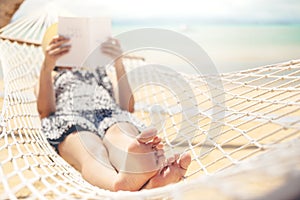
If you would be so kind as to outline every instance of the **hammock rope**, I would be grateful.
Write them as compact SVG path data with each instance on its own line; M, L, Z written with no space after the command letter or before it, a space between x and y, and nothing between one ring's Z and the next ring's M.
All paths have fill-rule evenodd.
M160 122L164 121L163 127L159 132L164 141L166 154L171 155L175 153L189 152L192 156L192 163L183 182L151 190L145 190L137 192L115 192L106 191L91 185L84 180L79 173L61 158L48 143L41 130L39 117L36 107L36 97L34 93L34 88L37 83L43 57L43 53L40 45L44 32L56 20L54 16L44 15L25 17L8 25L0 30L0 53L5 86L4 99L1 115L0 152L0 199L32 198L47 199L70 199L74 198L87 199L95 198L142 199L158 199L167 198L182 199L192 199L193 195L202 196L205 200L209 197L217 197L221 199L247 198L252 199L268 196L289 183L290 178L300 177L300 139L300 60L266 66L239 72L223 74L219 76L213 75L200 75L182 74L196 98L197 104L187 108L195 109L188 120L182 114L182 106L183 102L179 102L177 96L167 89L156 84L148 84L134 91L136 102L136 110L135 115L148 125L162 126ZM167 80L188 98L190 94L177 81L177 77L158 70L142 74L133 73L129 83L134 84L150 78L154 80L163 79ZM125 59L125 66L129 71L147 63L143 60L132 56ZM225 97L224 102L220 101L214 113L214 99L222 93ZM224 88L220 88L212 84L215 79L221 80ZM209 92L212 88L217 91L214 97L209 96ZM267 182L269 187L259 187ZM155 120L149 115L156 113ZM113 71L109 69L113 77Z

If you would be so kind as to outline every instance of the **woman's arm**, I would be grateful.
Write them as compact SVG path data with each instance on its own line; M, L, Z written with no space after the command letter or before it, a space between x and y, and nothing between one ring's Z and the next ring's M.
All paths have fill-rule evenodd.
M56 110L55 99L55 92L53 88L52 73L58 58L69 52L70 46L68 45L63 45L69 41L68 39L61 36L55 36L50 42L45 52L45 57L42 68L41 69L39 82L37 102L37 108L41 118L47 117L48 116Z
M102 52L114 59L116 59L114 65L116 70L117 82L118 89L119 95L119 103L121 108L130 112L134 112L134 105L135 103L133 94L129 84L124 66L122 60L122 52L119 41L115 39L110 38L110 39L103 43L102 46Z
M122 58L120 58L115 61L116 74L117 78L117 82L119 94L119 99L120 107L129 111L130 112L134 112L134 105L135 103L133 94L129 84L128 81L126 73L122 60Z
M52 74L52 70L46 67L44 63L41 69L39 83L38 93L37 104L38 111L40 115L41 118L43 118L48 116L56 110L55 101L55 93L53 87Z

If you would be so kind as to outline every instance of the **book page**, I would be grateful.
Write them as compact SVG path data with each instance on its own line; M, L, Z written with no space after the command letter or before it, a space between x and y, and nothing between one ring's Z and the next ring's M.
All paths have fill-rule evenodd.
M107 40L111 35L111 22L110 18L99 17L95 18L81 17L59 17L58 28L58 34L70 38L71 49L69 53L61 57L57 62L57 66L85 67L92 68L108 64L111 60L109 57L102 53L100 47L101 43Z
M110 58L106 55L102 53L100 47L102 43L106 41L110 36L111 38L111 22L110 18L100 17L96 18L90 18L89 21L89 40L88 55L85 61L84 66L91 68L102 66L104 66L110 63L112 59Z
M60 58L57 62L57 66L72 66L70 67L82 66L86 57L88 51L89 39L89 27L88 18L66 17L59 17L58 26L58 34L66 37L70 38L70 43L71 47L70 52Z

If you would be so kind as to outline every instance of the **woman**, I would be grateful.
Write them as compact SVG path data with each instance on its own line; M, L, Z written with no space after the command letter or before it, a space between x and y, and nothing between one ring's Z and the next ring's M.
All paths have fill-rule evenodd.
M45 51L45 58L41 69L37 102L38 111L42 120L42 128L49 142L66 161L79 171L88 182L99 187L113 191L124 190L134 191L162 186L180 181L191 161L190 154L185 154L180 157L176 155L165 162L163 147L155 129L148 129L130 114L134 109L134 99L126 77L126 73L122 61L122 52L118 40L110 38L101 45L101 51L112 58L117 58L114 63L117 80L123 80L118 89L119 105L115 102L111 83L106 74L105 69L100 67L90 71L68 67L56 67L56 60L70 51L69 39L62 36L54 36Z

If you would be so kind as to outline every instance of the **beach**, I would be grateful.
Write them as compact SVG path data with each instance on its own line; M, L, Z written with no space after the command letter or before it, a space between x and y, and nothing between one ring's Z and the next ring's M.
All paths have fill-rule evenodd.
M3 103L4 91L4 85L3 80L0 80L0 95L1 93L0 98L0 110L2 110Z
M252 90L250 86L232 82L229 81L230 75L226 75L224 82L227 91L233 88L237 88L226 94L228 108L233 108L237 111L242 111L246 108L249 113L254 113L261 118L253 119L247 116L237 117L234 115L226 118L224 127L220 136L214 139L219 144L218 148L210 143L205 143L206 137L203 132L198 130L193 137L191 146L187 145L176 145L175 148L166 147L166 154L171 156L174 151L181 152L185 150L193 155L193 161L187 172L187 176L185 183L191 182L208 174L207 178L211 177L217 184L218 180L214 175L224 170L237 169L238 166L232 161L242 161L266 153L267 149L261 148L254 143L257 142L260 144L270 144L288 141L292 139L299 138L299 132L294 132L298 127L282 128L277 124L263 120L263 113L271 113L276 116L286 115L291 111L296 110L288 115L296 117L300 114L296 106L290 105L289 109L278 109L278 105L270 106L266 106L267 103L261 103L254 101L248 101L242 98L232 98L233 96L241 94L250 89L250 91L246 96L250 98L258 95L267 97L272 96L284 98L289 96L289 100L296 101L299 96L296 92L289 92L282 94L278 90L265 94L263 90ZM52 183L54 184L62 182L60 191L66 190L63 185L71 184L63 176L69 176L69 172L61 173L59 163L52 164L52 156L49 161L49 152L45 146L41 145L44 149L38 149L46 152L39 153L32 160L31 155L35 152L40 141L35 141L38 137L24 143L22 137L29 135L25 132L21 134L16 134L12 137L8 135L7 140L11 145L1 151L0 160L7 160L2 167L5 174L12 175L7 184L12 188L25 184L23 180L19 178L19 174L13 172L17 169L29 180L34 180L34 186L42 191L47 191L47 184ZM251 192L251 197L253 197L265 194L283 185L286 177L278 177L274 178L271 174L262 174L258 171L253 170L249 174L241 172L234 176L228 176L223 182L223 186L232 184L243 185L243 190ZM147 88L139 88L147 91L137 91L137 101L142 101L145 97L149 103L167 102L171 106L177 103L176 98L166 88L155 85ZM223 193L215 188L203 184L191 190L184 190L182 194L178 191L173 191L180 195L185 194L184 199L193 199L200 194L206 198L210 197L217 199L236 199L223 190ZM169 135L160 132L161 136L166 136L166 141L174 139L176 131L181 127L184 116L180 113L172 115L165 114L166 120L164 125ZM212 105L205 95L208 89L200 80L195 80L199 82L197 90L205 92L197 95L200 110L204 111ZM196 126L207 132L212 119L204 115L199 115ZM30 191L27 187L22 187L15 193L19 197L29 198L33 197ZM147 124L151 123L148 112L137 111L136 116L143 120ZM51 199L55 199L55 194L50 192L45 195ZM165 99L157 93L166 95L170 98ZM62 170L68 170L75 174L74 169L64 169ZM28 156L19 156L21 152ZM244 130L248 137L239 130ZM3 190L0 184L0 195ZM289 70L285 70L285 74L288 74ZM13 155L13 162L9 161ZM206 156L201 154L207 152ZM44 179L37 177L48 177ZM14 122L11 119L12 127ZM35 132L30 132L34 136ZM45 180L50 182L45 184Z
M287 61L299 58L300 50L300 39L299 35L300 29L300 25L296 24L203 24L195 22L185 23L183 29L181 24L172 22L166 23L158 21L154 21L150 23L134 22L128 24L119 22L113 23L113 35L116 36L121 33L131 30L143 28L160 28L170 30L182 35L193 41L206 52L211 59L219 73L234 72ZM146 59L158 64L163 64L178 71L193 73L192 67L183 62L181 58L176 57L171 54L167 55L158 50L142 54ZM198 56L197 52L192 52L194 56Z
M0 13L5 24L11 20L12 26L0 33L0 68L5 67L7 84L6 108L3 107L4 95L3 69L0 70L0 108L4 122L0 128L0 199L153 199L205 199L233 200L238 199L299 199L300 155L299 149L300 143L300 23L299 0L246 0L242 1L230 0L143 1L137 0L120 1L74 0L3 0L1 4ZM192 155L192 162L181 182L161 188L148 191L129 192L123 191L114 193L97 188L86 182L78 171L59 156L41 131L41 121L37 110L36 97L33 91L38 79L39 67L43 55L39 45L46 27L55 21L58 15L93 17L105 16L112 19L112 36L117 38L125 32L144 29L147 33L139 38L130 36L121 41L121 47L126 50L126 44L141 41L131 53L135 56L144 58L146 62L136 61L128 62L127 72L138 80L129 81L134 87L135 111L134 115L147 125L156 127L164 145L164 154L168 157L186 152ZM133 69L141 64L145 67L157 66L159 70L145 70L135 75ZM152 29L169 31L180 37L172 38L171 34L162 39ZM26 15L35 13L40 12L36 18L25 18ZM299 197L289 196L293 188ZM8 59L2 62L10 66L1 66L1 59ZM11 40L19 41L12 45ZM31 42L35 45L27 45Z
M135 20L128 22L113 22L112 27L112 33L116 38L120 34L132 30L146 28L160 28L170 30L187 37L204 50L215 65L218 73L223 73L232 72L249 69L271 64L283 62L299 58L300 50L300 39L299 35L300 29L300 25L294 24L267 24L263 25L259 24L201 24L194 22L186 23L184 29L181 28L181 23L175 23L172 21L163 22L159 21L152 21L143 23ZM146 58L146 61L163 65L175 70L190 73L194 73L192 66L187 64L178 56L155 49L154 51L139 50L137 53ZM2 70L0 70L0 79L2 76ZM194 56L198 55L196 51Z
M216 140L221 145L206 144L201 146L207 137L202 133L208 130L211 120L208 116L209 111L198 116L199 120L196 125L202 129L193 138L192 148L186 150L195 157L187 173L187 181L191 181L205 174L213 174L224 169L235 165L234 160L242 161L251 157L264 153L265 149L256 144L269 144L287 141L299 137L299 133L294 132L298 127L292 125L284 128L280 126L280 122L272 119L284 115L296 118L300 115L299 110L292 105L282 108L275 103L272 108L272 103L268 102L269 98L274 97L284 101L288 98L292 101L297 101L300 97L294 90L281 94L282 91L261 89L257 83L256 88L243 83L242 81L249 82L257 77L244 77L240 74L231 76L228 72L236 71L253 68L282 61L286 61L299 58L300 46L300 40L295 33L299 33L300 27L286 25L264 26L255 25L241 26L229 26L187 25L180 29L177 25L169 28L178 31L194 40L204 49L214 62L219 73L225 73L226 87L226 106L233 109L233 114L228 117L222 133ZM19 156L21 151L32 155L32 150L37 146L34 138L27 143L15 142L22 141L23 133L20 128L21 135L13 134L13 137L9 136L7 141L12 144L1 152L0 160L10 159L14 155L14 162L7 161L3 167L5 174L13 174L8 183L11 188L25 183L14 172L17 167L29 180L48 173L43 168L52 170L56 177L60 176L59 171L48 165L49 159L48 155L38 152L36 158L47 164L43 165L35 165L36 161L25 156ZM179 57L173 54L169 55L160 51L150 51L139 52L147 61L165 65L180 72L191 73L190 68L187 63L181 62ZM197 98L201 112L212 106L207 98L208 91L207 86L196 80L194 84L200 92ZM168 119L165 124L170 134L166 138L170 140L174 139L174 135L181 125L183 117L180 113L173 116L167 115ZM250 184L257 195L276 187L283 183L285 178L268 182L260 182L260 184ZM147 102L164 101L164 97L157 95L160 90L157 86L148 90L141 95ZM115 35L127 30L144 27L144 25L119 25L113 30ZM16 194L22 197L30 196L27 187L22 187ZM135 114L149 123L149 112ZM39 179L34 183L37 188L46 189L45 185ZM285 84L284 80L279 79L280 84L272 83L275 89ZM178 144L175 149L181 152L187 148ZM178 102L172 98L165 101L171 105ZM32 167L39 172L26 168L28 159ZM270 120L264 117L264 113L272 113ZM238 178L240 182L250 177L246 175ZM230 199L225 196L221 197L216 194L210 194L221 199ZM198 158L204 151L208 151L207 155ZM30 102L31 109L35 108L35 102ZM172 155L172 148L168 148L167 154ZM172 94L162 90L160 94ZM1 81L0 86L3 92L3 81ZM4 187L0 185L0 195ZM290 85L297 84L297 79ZM20 116L15 116L17 123ZM192 199L197 194L190 194ZM15 123L14 119L10 119L12 124ZM268 81L266 76L261 76ZM257 97L262 101L256 101ZM243 115L247 111L248 116ZM50 183L56 182L50 179ZM1 97L0 103L4 102ZM256 118L252 117L254 112ZM198 52L194 52L196 57ZM249 91L246 95L244 91Z

